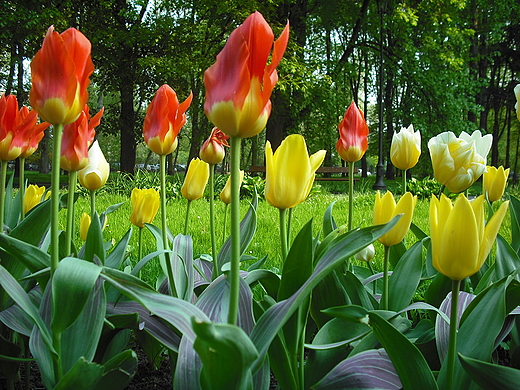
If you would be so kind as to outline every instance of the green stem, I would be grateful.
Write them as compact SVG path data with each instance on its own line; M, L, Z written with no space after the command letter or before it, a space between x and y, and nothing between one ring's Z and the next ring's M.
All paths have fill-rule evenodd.
M446 390L453 390L453 383L455 366L455 362L457 349L456 347L458 327L458 302L460 287L460 280L452 280L452 298L451 302L450 325L450 330L448 352L447 359Z
M223 225L222 243L222 245L225 243L227 231L226 227L227 217L228 205L226 202L224 210Z
M303 317L302 311L303 306L298 307L298 328L301 332L301 336L299 342L299 364L298 368L299 388L302 389L304 388L305 379L304 372L304 362L305 350L304 352L305 336L306 324L304 320L302 322Z
M215 219L214 202L214 177L215 165L211 163L209 167L210 172L209 181L209 201L210 223L211 245L212 250L213 266L213 278L216 278L218 275L217 252L216 247Z
M354 162L348 162L349 166L349 199L348 220L348 231L352 231L353 206L353 201L354 179Z
M5 195L6 197L5 189L7 174L7 170L8 162L6 161L0 161L0 232L1 234L4 230L4 225L5 203Z
M75 208L75 204L74 199L78 175L77 171L70 171L69 174L69 183L67 202L67 217L66 236L67 234L66 243L66 254L69 255L71 254L71 243L74 236L74 224Z
M61 343L62 345L61 339L62 333L53 331L52 336L52 341L53 347L57 354L53 354L53 361L55 381L58 383L63 375L60 354L61 356Z
M292 222L293 212L294 208L290 208L288 211L287 232L287 245L289 249L291 246L291 232Z
M138 256L137 261L140 261L142 258L142 240L143 228L139 227L138 240Z
M287 209L279 209L279 213L280 235L281 244L282 258L282 264L284 263L287 257L288 252L287 237L287 212L286 214Z
M184 230L183 234L186 235L188 235L189 229L189 223L190 217L189 219L191 206L192 201L188 199L187 203L185 219Z
M91 218L93 218L96 211L96 194L95 190L91 190L90 193L90 202L91 214Z
M230 281L230 297L228 317L228 323L236 326L238 314L240 271L240 196L239 192L240 186L240 166L241 144L241 138L235 136L230 138L231 188L231 220L230 224L231 236L231 258Z
M367 265L371 273L371 275L374 275L374 271L372 266L369 260L367 263ZM376 280L372 283L373 285L373 294L376 294L377 286L377 280Z
M407 189L407 180L406 176L407 174L407 170L402 170L402 179L403 195L406 193Z
M167 231L166 206L166 155L160 155L160 186L161 216L162 228L163 250L169 250L169 245ZM173 277L173 272L170 260L170 257L169 253L165 253L165 260L169 285L172 296L176 297L177 295L174 278Z
M59 210L60 188L59 189L60 181L60 164L61 146L63 130L63 125L53 125L53 148L52 161L51 184L51 261L50 266L51 278L54 273L59 263L59 215L58 217Z
M25 179L24 175L25 171L24 166L25 168L25 158L21 157L19 158L20 168L19 176L20 208L20 220L23 220L25 216L24 209L25 186Z
M388 283L389 258L390 250L391 246L384 246L385 249L384 254L384 260L383 283L383 291L381 301L380 309L383 310L388 310L388 296L389 292Z

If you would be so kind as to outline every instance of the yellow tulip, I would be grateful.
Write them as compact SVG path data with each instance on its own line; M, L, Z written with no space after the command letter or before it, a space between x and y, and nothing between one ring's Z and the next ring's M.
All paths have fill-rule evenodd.
M407 170L415 166L417 163L421 154L421 136L419 131L414 132L413 125L411 125L407 128L402 128L399 133L394 133L392 140L390 153L392 164L399 169L403 170Z
M443 195L440 200L433 195L430 204L430 233L432 249L432 259L433 265L439 272L453 280L461 280L474 274L479 270L486 259L490 251L508 207L508 202L503 203L486 225L484 219L484 195L471 202L462 194L457 197L454 206L449 198Z
M504 169L502 165L498 169L492 166L488 166L487 171L483 175L483 183L484 193L488 192L487 193L488 199L491 203L502 198L507 182L508 177L510 169Z
M204 195L204 191L209 178L209 165L205 162L199 159L200 158L191 159L184 181L181 192L184 197L189 200L195 200L200 198Z
M89 158L87 165L78 172L78 178L81 185L91 191L97 190L105 184L109 176L110 168L101 150L97 141L95 141L92 145L88 152Z
M266 172L265 197L269 204L280 209L289 209L294 207L306 199L313 185L315 176L315 172L322 163L326 154L326 150L321 150L310 156L308 154L305 140L302 135L295 134L287 136L273 155L270 141L267 141L265 150L266 162Z
M451 132L444 132L430 139L428 143L435 177L440 183L444 185L453 193L459 193L470 187L486 170L486 160L492 141L492 136L488 135L482 136L480 131L476 130L471 136L464 132L458 138Z
M85 212L83 212L80 221L80 236L83 241L86 241L89 229L91 222L91 217Z
M231 202L231 177L228 177L228 179L223 189L220 194L220 199L226 204L230 204ZM240 186L243 180L244 176L244 171L240 169L240 176L239 174L240 179L239 181L240 183L239 187Z
M151 223L159 209L160 201L159 192L152 188L150 189L143 189L133 188L131 195L131 199L132 213L129 220L137 227L143 228L145 223Z
M24 214L25 214L37 205L39 204L45 191L45 186L29 185L25 191L24 202Z
M415 206L417 201L417 197L408 192L404 194L396 205L396 203L392 193L388 191L382 198L378 190L376 196L373 219L373 224L381 224L388 223L395 215L403 214L395 226L378 240L385 246L392 246L401 242L404 238L410 227Z

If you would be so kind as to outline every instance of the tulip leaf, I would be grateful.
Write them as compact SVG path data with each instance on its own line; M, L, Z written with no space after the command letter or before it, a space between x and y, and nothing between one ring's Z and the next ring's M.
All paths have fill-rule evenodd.
M103 374L95 388L97 390L122 390L126 388L137 370L138 364L137 354L131 350L126 350L111 359L103 365Z
M328 309L323 310L323 312L331 316L345 320L350 322L361 323L366 322L366 320L369 310L361 306L355 305L350 305L348 306L336 307L332 307Z
M7 185L5 189L4 200L4 224L10 228L14 228L18 222L20 218L20 200L19 198L20 194L19 190L14 198L13 195L13 184L14 174L11 174L8 181ZM2 226L2 231L4 230Z
M511 245L514 250L518 253L520 250L520 201L515 197L510 195L510 202L509 209L510 207L511 225L511 230L512 236Z
M201 390L222 389L253 390L251 367L258 355L256 348L244 331L238 326L227 324L217 324L194 321L193 328L197 335L197 339L195 340L194 347L201 359L203 364L200 376Z
M278 293L280 282L280 277L272 271L263 269L259 269L248 272L248 273L244 279L249 285L251 285L256 282L260 283L266 292L268 294L274 299L276 298Z
M361 306L368 310L378 309L379 305L375 298L369 293L361 281L351 271L347 271L340 280L351 301L352 304Z
M422 241L418 241L404 253L394 270L389 280L389 298L388 296L389 310L398 311L408 306L414 295L420 282L422 271L422 249L423 245Z
M415 345L410 342L407 337L400 332L387 321L375 312L369 312L370 324L375 334L388 354L402 383L403 389L418 389L431 390L438 389L434 376L427 363L424 357Z
M194 271L193 266L193 245L191 236L179 234L174 237L172 245L172 255L168 256L171 263L172 271L174 278L175 289L178 297L187 301L191 302L193 295L193 275Z
M390 358L383 348L378 350L371 350L362 352L354 356L344 360L332 369L322 380L311 388L315 390L322 390L345 389L399 390L403 387Z
M30 336L35 323L28 314L18 305L18 304L14 304L0 312L0 321L9 328L28 337ZM28 295L35 307L39 307L40 305L42 295L39 287L35 287L28 292Z
M476 382L481 388L488 390L517 390L520 382L520 370L509 367L502 366L466 357L459 353L459 359L464 369L475 383Z
M88 362L85 358L81 357L74 365L61 379L54 388L54 390L68 390L72 389L77 390L90 390L96 388L96 386L103 373L103 367L99 364Z
M105 261L105 266L112 268L119 269L124 259L127 254L127 249L132 233L131 227L107 257Z
M337 229L337 225L332 214L332 210L334 205L336 202L336 200L329 205L324 214L323 221L323 236L325 237L329 235L332 232Z
M376 240L391 229L400 218L396 217L387 224L374 226L352 231L335 239L317 261L316 266L312 274L297 292L287 299L276 304L269 308L260 318L257 322L251 334L251 339L258 349L259 357L255 363L255 369L259 369L271 342L285 323L298 308L303 303L314 288L331 272L364 247Z
M494 274L495 280L499 280L508 275L514 272L518 272L520 265L520 259L517 252L513 248L499 233L496 239L497 244L497 248L494 265L495 269Z
M102 224L99 215L95 212L91 219L91 222L88 230L86 242L85 242L83 259L84 259L90 262L94 262L94 255L104 264L105 260L105 251L102 230Z
M51 324L51 329L55 332L61 333L75 322L84 309L88 299L101 271L102 268L92 263L69 257L61 260L56 270L52 279L52 300L53 314ZM98 307L97 312L102 312Z

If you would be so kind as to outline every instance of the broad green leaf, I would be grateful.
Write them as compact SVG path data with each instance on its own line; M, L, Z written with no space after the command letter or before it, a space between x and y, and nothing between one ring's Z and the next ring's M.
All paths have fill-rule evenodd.
M511 245L514 250L518 253L520 249L520 201L516 198L514 196L510 196L510 205L509 205L511 221L511 230L512 236Z
M70 258L61 259L52 279L52 300L53 314L51 324L51 329L55 332L61 333L74 323L83 310L92 290L97 280L102 268L90 262L68 257Z
M316 285L322 281L327 275L362 248L373 242L383 235L393 227L399 218L397 217L387 224L369 227L362 229L353 231L337 238L328 246L328 250L324 252L317 262L316 266L312 274L302 287L294 294L289 298L276 304L267 310L257 322L251 335L251 339L257 348L259 353L259 357L255 363L255 370L261 366L270 343L285 323L298 308L307 298Z
M131 227L107 257L105 261L105 265L112 268L119 269L124 259L127 254L127 249L132 233Z
M520 370L514 368L493 364L464 356L459 353L459 359L462 366L474 382L476 382L482 389L491 390L517 390L520 383Z
M361 306L369 310L375 309L379 307L379 305L375 298L370 294L368 292L364 285L361 282L356 275L349 271L348 271L339 279L348 295L352 304Z
M203 363L200 380L202 390L209 390L213 389L218 390L224 389L235 390L253 390L251 367L253 363L258 356L258 352L250 339L240 327L228 324L217 324L194 321L193 327L197 335L194 346Z
M388 301L390 310L398 311L408 306L414 295L420 282L422 271L422 249L423 245L422 241L418 241L410 248L403 255L398 263L389 279L389 297Z
M517 273L520 266L520 259L517 252L513 248L503 237L499 234L496 239L497 245L494 267L494 280L499 280L513 272Z
M311 388L317 390L354 389L379 390L383 389L392 390L398 390L403 388L401 382L391 361L384 349L366 351L344 360L336 366L318 383Z
M132 379L137 370L138 362L137 356L133 350L126 350L108 361L103 366L103 374L95 388L97 390L121 390L125 389Z
M90 262L93 262L95 256L100 260L103 265L105 262L105 251L102 230L102 226L99 215L95 212L91 219L91 223L87 235L87 239L84 245L84 255L82 258Z
M323 221L323 235L324 237L328 236L331 232L337 229L337 225L332 214L333 207L336 202L336 200L329 205L324 214Z
M428 390L438 389L434 376L423 356L415 345L410 342L406 337L387 321L375 312L369 312L370 324L375 334L388 354L397 372L405 390L413 390L417 389Z
M178 297L190 302L192 301L194 284L193 286L193 245L191 237L192 236L179 234L173 238L172 249L173 254L170 257L176 292Z
M355 305L348 305L350 306L334 307L324 310L324 314L325 313L331 316L345 320L350 322L361 323L365 322L366 323L369 310L361 306Z
M61 379L54 388L53 390L90 390L95 389L97 384L103 373L103 367L98 364L89 362L83 358L80 358L75 364Z
M278 293L280 282L280 277L272 271L263 269L259 269L248 272L244 279L250 286L257 282L261 284L265 291L274 299L276 298Z

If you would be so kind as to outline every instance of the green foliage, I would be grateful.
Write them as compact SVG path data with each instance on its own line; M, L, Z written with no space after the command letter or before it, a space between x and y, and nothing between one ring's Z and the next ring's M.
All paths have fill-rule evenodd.
M439 196L440 190L441 190L441 186L434 178L426 177L420 180L413 178L407 181L407 188L411 193L419 198L426 199L430 199L432 195Z

